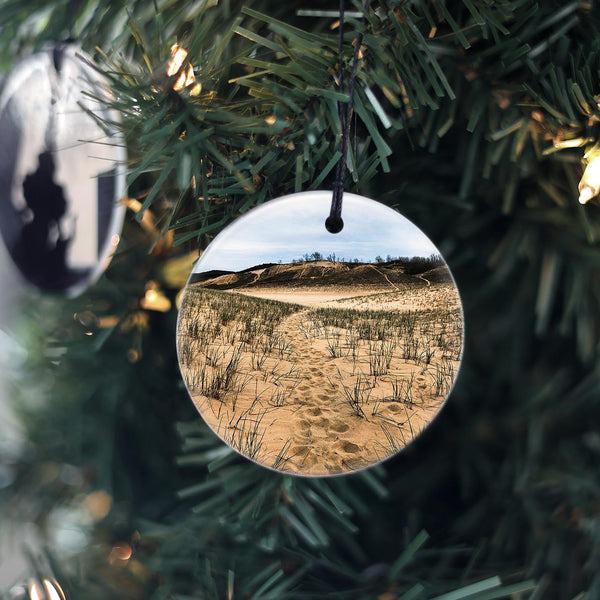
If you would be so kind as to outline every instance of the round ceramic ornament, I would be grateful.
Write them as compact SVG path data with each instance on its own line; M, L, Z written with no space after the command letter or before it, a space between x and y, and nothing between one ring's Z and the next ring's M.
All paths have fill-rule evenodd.
M33 55L19 63L4 80L0 95L0 232L5 248L23 278L42 290L52 290L74 295L82 291L103 272L118 242L124 216L124 208L117 202L126 192L125 171L126 154L123 140L117 131L118 114L102 102L110 93L104 80L74 45L60 45Z
M222 231L206 249L191 274L182 298L178 321L177 340L180 369L193 402L208 425L236 451L265 467L297 475L322 476L353 472L390 457L410 443L436 417L455 381L463 349L463 316L459 293L448 267L431 241L411 222L387 206L354 194L344 193L343 231L333 235L324 226L332 192L316 191L291 195L260 205Z

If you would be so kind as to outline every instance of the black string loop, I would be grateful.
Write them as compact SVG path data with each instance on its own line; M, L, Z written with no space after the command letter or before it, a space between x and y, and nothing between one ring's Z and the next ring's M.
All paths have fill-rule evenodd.
M347 158L351 128L351 123L360 49L362 44L363 35L362 30L357 33L348 90L348 101L345 111L343 102L338 100L338 110L341 126L341 137L340 148L341 156L336 166L335 178L332 185L333 193L330 214L325 223L327 230L331 233L339 233L343 228L343 221L341 216L343 196L345 189L345 177L347 165ZM344 85L344 70L343 65L344 53L343 49L344 43L343 33L345 14L345 0L340 0L339 36L338 41L338 76L337 89L342 93ZM366 13L370 4L370 0L365 0L361 24L364 26L366 19Z

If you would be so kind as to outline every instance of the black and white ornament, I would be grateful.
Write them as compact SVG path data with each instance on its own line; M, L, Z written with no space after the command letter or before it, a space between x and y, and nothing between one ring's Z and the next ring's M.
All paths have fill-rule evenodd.
M180 368L193 402L209 426L236 451L266 467L296 475L321 476L347 473L368 467L399 452L436 417L452 387L462 358L463 318L460 296L449 269L431 241L409 220L385 205L354 194L344 193L343 230L333 235L324 227L332 192L316 191L290 195L258 206L223 230L206 249L191 274L182 299L178 321L177 339Z
M78 294L98 278L105 269L118 243L125 209L118 201L126 192L125 170L126 154L123 140L116 127L120 116L102 102L110 93L105 81L74 44L62 44L35 54L19 63L4 79L0 93L0 230L2 242L23 279L42 290L62 292L70 296Z

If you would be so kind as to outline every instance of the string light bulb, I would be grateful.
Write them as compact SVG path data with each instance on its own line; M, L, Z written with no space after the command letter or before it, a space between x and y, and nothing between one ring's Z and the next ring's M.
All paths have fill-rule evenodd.
M45 594L44 593L38 586L37 583L33 582L29 585L29 596L30 600L42 600Z
M196 81L193 65L189 64L186 69L182 69L184 62L188 55L188 51L175 43L171 48L171 57L167 69L167 76L171 77L179 74L173 86L174 91L179 91L189 86ZM200 94L202 87L198 81L189 91L190 96L196 96Z
M48 600L65 600L64 594L59 584L55 580L51 581L45 578L43 582L46 593Z
M29 586L29 596L30 600L65 600L65 595L61 587L56 580L43 579L43 589L37 582L32 581Z
M147 283L144 297L140 300L140 306L145 310L151 310L161 312L168 312L171 307L171 302L164 294L156 282L152 281Z
M579 193L579 201L581 204L585 204L590 200L600 194L600 151L596 150L594 153L590 152L588 156L588 162L578 187Z

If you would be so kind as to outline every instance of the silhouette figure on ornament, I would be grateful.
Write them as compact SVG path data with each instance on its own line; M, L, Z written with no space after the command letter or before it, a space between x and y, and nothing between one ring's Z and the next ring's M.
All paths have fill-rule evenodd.
M67 280L71 279L66 260L66 251L71 240L61 228L61 220L66 214L67 204L62 187L54 182L55 164L51 151L45 151L38 156L38 169L23 180L23 192L27 207L23 212L22 217L26 221L23 226L20 239L17 245L17 261L27 279L33 283L47 289L63 289Z

